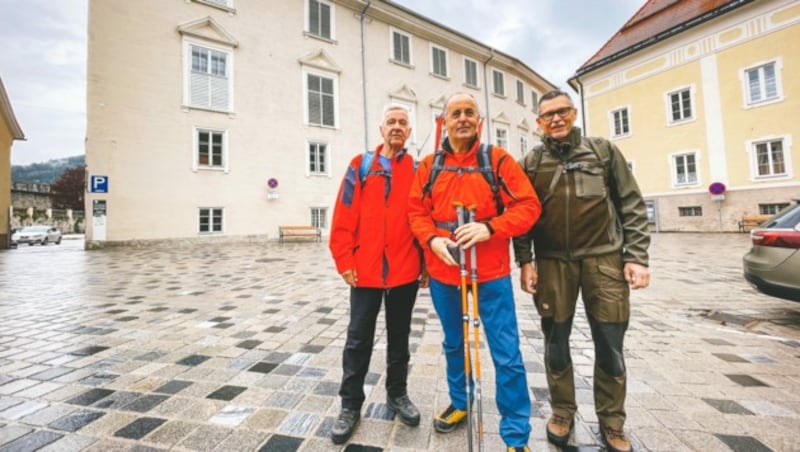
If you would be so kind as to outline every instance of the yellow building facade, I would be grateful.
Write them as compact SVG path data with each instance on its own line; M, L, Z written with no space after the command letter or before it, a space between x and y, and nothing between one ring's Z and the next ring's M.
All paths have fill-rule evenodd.
M10 243L11 193L11 162L10 158L11 148L15 140L24 140L25 138L22 130L14 114L10 101L3 84L2 79L0 79L0 249L7 249Z
M669 29L655 29L654 19L664 21L663 16L682 17L680 7L714 3L685 0L659 10L658 2L648 2L569 82L579 93L586 135L607 136L619 146L632 167L647 202L653 228L662 231L738 231L743 216L772 214L800 195L800 151L794 142L800 135L800 79L794 76L800 69L800 2L783 0L718 2L701 16L674 21Z

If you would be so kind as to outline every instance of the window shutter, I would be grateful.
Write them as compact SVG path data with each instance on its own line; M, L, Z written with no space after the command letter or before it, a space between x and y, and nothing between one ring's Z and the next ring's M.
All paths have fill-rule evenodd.
M320 24L320 36L330 39L331 37L331 22L330 5L320 4L319 18Z
M335 126L334 107L334 98L333 79L322 78L322 83L322 123L327 126Z

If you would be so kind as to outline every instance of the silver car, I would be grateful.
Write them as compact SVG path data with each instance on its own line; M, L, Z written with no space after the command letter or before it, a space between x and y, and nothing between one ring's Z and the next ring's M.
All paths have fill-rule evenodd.
M51 243L60 244L62 239L62 235L59 229L55 227L43 225L34 225L25 227L13 234L11 240L12 246L22 244L34 245L37 244L44 245Z
M760 291L766 294L795 301L800 301L800 199L796 199L792 204L779 212L760 226L750 231L750 237L753 243L751 250L743 257L744 278Z

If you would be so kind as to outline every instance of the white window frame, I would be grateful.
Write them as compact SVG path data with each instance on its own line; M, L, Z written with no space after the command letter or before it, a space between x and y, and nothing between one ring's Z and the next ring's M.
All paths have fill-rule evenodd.
M666 113L667 125L670 126L684 124L690 122L695 121L697 117L697 99L694 85L688 85L686 86L682 86L668 91L664 94ZM684 92L688 91L691 112L689 116L683 117L676 120L673 119L672 101L671 97L675 94L679 94ZM683 114L681 106L681 114Z
M508 150L510 141L510 135L508 127L503 125L495 125L494 132L494 137L495 145L504 149ZM499 137L501 131L505 134L504 138ZM505 143L502 143L501 140L505 140Z
M412 68L414 67L413 47L413 36L410 34L393 27L390 27L389 32L389 49L390 61L396 64L407 67ZM408 38L408 62L395 59L395 49L394 38L395 34Z
M191 0L191 1L213 7L221 9L230 13L235 12L234 5L234 0Z
M304 124L308 126L333 129L338 129L340 124L339 107L339 97L338 74L324 71L304 69L302 71L303 100L304 120ZM310 91L309 93L308 79L309 75L333 80L333 112L334 118L333 125L329 125L312 123L310 119L309 102Z
M504 98L506 97L505 92L505 73L498 69L492 69L492 94L496 96ZM496 75L500 75L501 89L502 90L498 91L498 87Z
M692 187L696 187L701 184L700 169L700 152L696 150L687 150L674 153L669 155L669 163L671 174L671 184L673 188ZM684 158L684 165L686 161L685 157L689 156L694 156L695 173L695 180L693 181L688 180L688 171L687 174L687 181L681 183L678 179L678 158Z
M199 170L210 171L222 171L229 174L229 135L227 130L213 127L205 127L195 126L193 128L192 151L192 169L195 173ZM210 164L202 164L199 160L199 148L200 144L199 135L201 132L218 133L222 135L222 164L218 166ZM208 157L211 158L211 152Z
M332 161L331 156L331 147L329 143L323 140L307 140L305 143L305 153L306 175L311 177L318 176L324 176L329 177L331 176L330 163ZM317 154L315 160L318 165L319 163L319 158L318 154L319 146L325 146L322 164L324 165L324 171L312 171L311 166L311 147L317 145Z
M328 207L312 206L309 211L310 215L310 224L321 229L328 229ZM322 220L321 222L318 220Z
M199 207L197 217L197 230L199 234L204 235L220 234L224 233L225 229L225 219L224 208L220 207ZM209 221L209 231L201 231L201 216L204 210L208 211ZM220 219L219 230L213 230L213 222L214 214L218 212L219 213Z
M610 128L610 136L613 138L623 138L631 136L631 110L630 105L624 105L614 109L609 112ZM620 117L625 112L625 119L624 124L621 117L620 121L620 132L617 131L617 119L616 117L619 113ZM623 129L627 127L627 131Z
M229 113L234 111L234 55L233 48L210 44L206 42L189 38L184 38L183 43L183 106L187 109L198 109L203 110ZM223 109L214 108L210 105L201 106L192 104L191 98L192 52L192 47L197 47L212 51L223 53L227 56L225 64L227 83L227 97L228 103L227 108Z
M450 79L449 64L449 52L447 48L430 43L430 56L431 70L430 72L433 76L446 79ZM444 74L437 73L435 69L435 57L434 53L437 51L443 52L444 56Z
M335 5L331 1L325 0L312 0L315 1L321 5L328 6L330 12L329 16L330 24L329 22L330 36L326 37L321 34L311 30L311 15L312 9L311 4L311 0L305 0L305 28L306 35L326 41L331 42L335 42L336 37L335 20ZM321 16L320 18L320 26L321 24Z
M479 66L477 61L473 59L467 57L463 57L463 65L462 65L464 72L464 86L475 89L480 89L480 77L478 76L479 72ZM468 62L474 64L475 73L474 71L475 79L475 84L470 83L468 77L467 66Z
M525 95L524 82L521 80L516 80L516 101L519 105L525 106L525 98L524 93Z
M789 179L794 177L792 159L792 135L770 135L746 141L746 151L748 154L748 158L750 169L750 181L758 181L782 179ZM766 143L770 143L780 141L782 144L782 149L785 173L760 175L758 172L757 145ZM772 165L770 165L770 171L772 171Z
M743 105L744 109L754 108L779 102L784 101L784 95L782 87L782 77L783 63L782 58L778 57L770 60L761 61L747 67L740 69L739 76L742 83ZM757 70L759 71L760 88L765 92L765 87L763 77L763 67L771 64L774 65L776 92L776 97L754 101L751 100L751 95L749 81L749 75L750 71Z
M525 155L527 151L529 146L528 142L528 138L525 132L521 130L519 131L520 145L520 155L523 156Z

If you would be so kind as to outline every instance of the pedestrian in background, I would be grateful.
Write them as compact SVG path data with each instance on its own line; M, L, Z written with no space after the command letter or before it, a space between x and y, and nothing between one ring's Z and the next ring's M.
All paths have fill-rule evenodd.
M411 130L408 110L401 106L387 106L380 129L383 142L376 149L353 158L348 167L339 191L334 211L329 245L338 271L350 288L350 318L342 360L343 374L340 390L341 410L332 429L332 442L342 444L351 436L360 419L360 411L365 398L363 388L372 353L377 317L383 300L387 335L387 363L386 378L387 404L406 425L417 426L421 415L407 395L407 380L409 359L409 336L412 312L419 287L427 287L427 275L423 270L420 246L416 244L408 223L408 197L414 174L414 162L404 147Z
M459 265L450 254L448 247L462 246L465 250L476 246L479 314L496 372L496 402L501 416L499 432L510 451L528 451L531 405L520 346L510 272L510 238L529 230L539 215L539 202L529 182L512 157L502 148L490 147L487 158L491 168L480 168L478 153L481 146L479 138L480 118L477 102L471 95L455 94L446 101L443 115L447 136L437 152L427 156L420 163L409 200L411 228L424 249L426 265L431 277L430 290L434 305L443 327L450 405L434 418L433 428L439 432L451 432L467 418L468 398L466 392L465 358ZM454 201L466 206L476 206L476 220L458 227ZM481 169L491 170L494 182L502 188L495 192ZM443 156L440 166L437 162L437 155ZM436 180L431 180L435 165Z
M635 179L624 157L616 146L603 138L582 137L580 128L573 127L577 112L568 93L556 89L540 97L537 123L544 133L542 144L527 153L520 162L542 202L542 216L530 232L514 239L515 257L521 268L521 290L532 294L541 319L545 345L545 362L552 412L546 427L549 441L559 446L567 445L577 409L569 341L579 291L584 303L595 349L594 386L595 408L602 436L610 451L630 451L631 445L623 430L625 421L626 371L623 353L623 341L630 315L629 289L646 288L649 284L648 256L649 236L645 204Z

